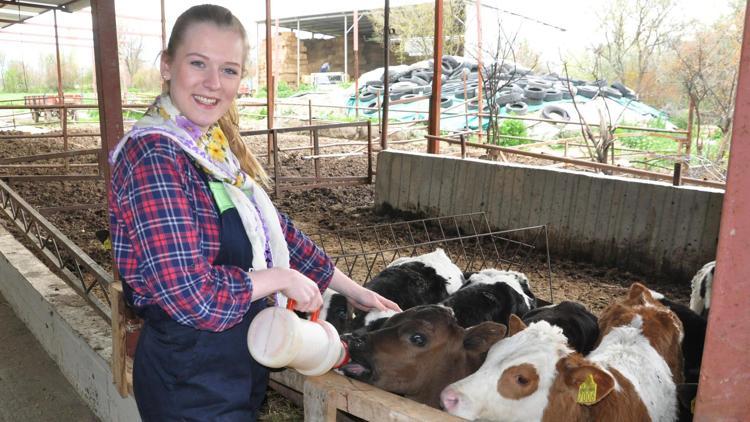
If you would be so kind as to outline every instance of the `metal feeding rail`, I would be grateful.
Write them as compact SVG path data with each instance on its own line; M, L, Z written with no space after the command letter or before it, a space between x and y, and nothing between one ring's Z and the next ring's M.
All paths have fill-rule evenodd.
M107 322L111 321L109 286L112 282L112 275L106 271L100 266L73 242L29 204L24 200L4 182L0 180L0 203L6 214L23 233L27 239L33 243L35 249L52 268L58 270L65 282L92 306Z
M385 268L395 259L405 256L413 256L431 252L441 247L455 264L466 273L489 268L504 270L514 270L547 278L550 296L549 301L553 303L552 288L552 278L547 227L543 225L506 230L493 231L484 212L445 216L363 227L359 227L337 231L312 234L311 238L326 251L340 270L358 282L365 283ZM530 266L531 259L538 253L545 254L546 270Z

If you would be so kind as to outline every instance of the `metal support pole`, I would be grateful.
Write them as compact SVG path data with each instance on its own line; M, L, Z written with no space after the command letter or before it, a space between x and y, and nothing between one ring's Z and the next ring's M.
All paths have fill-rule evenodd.
M482 45L481 11L481 0L475 0L477 20L477 70L477 78L478 82L477 93L478 107L477 111L478 123L478 129L477 134L479 143L482 143L482 139L483 125L482 120L483 104L484 82L482 68L483 70L483 63L482 58L483 54Z
M432 93L430 100L429 110L428 133L433 136L440 136L440 116L441 94L442 58L442 49L443 45L442 41L443 31L443 0L435 0L434 42L433 57L433 70ZM428 139L428 153L439 154L439 144L437 140L433 139Z
M750 372L750 332L744 325L750 318L750 268L747 264L750 260L750 168L747 163L750 159L750 1L746 7L743 43L740 55L739 74L736 94L728 175L721 216L715 275L712 288L711 305L694 418L695 422L714 421L747 420L750 410L750 384L747 379Z
M343 33L344 39L344 75L347 79L348 81L348 26L346 13L344 13L344 35Z
M266 16L265 23L266 41L265 45L266 51L266 79L267 101L267 128L272 129L274 124L273 120L275 100L275 83L273 75L273 41L271 31L271 0L266 0ZM267 163L270 165L275 154L273 147L273 135L269 132L267 139L267 148L268 152ZM278 176L278 172L274 171L275 176ZM278 187L276 193L278 194Z
M162 51L166 50L167 46L166 35L166 31L165 8L165 0L160 0L160 5L161 27L161 31Z
M353 45L355 74L354 75L355 97L355 117L358 118L359 116L359 86L358 82L359 76L359 58L358 39L359 35L358 28L358 11L356 8L353 13Z
M65 118L66 113L64 95L62 84L61 65L59 42L57 19L57 11L56 8L53 12L56 56L57 84L58 94L58 104L60 105L59 114L62 126L63 144L63 151L67 152L68 147L67 136L67 122ZM67 174L68 168L69 160L66 156L65 161L65 171Z
M380 136L381 140L381 147L383 150L387 149L388 114L389 100L389 60L390 32L389 19L390 9L389 0L385 0L384 11L384 65L383 88L383 106L381 122L381 132Z

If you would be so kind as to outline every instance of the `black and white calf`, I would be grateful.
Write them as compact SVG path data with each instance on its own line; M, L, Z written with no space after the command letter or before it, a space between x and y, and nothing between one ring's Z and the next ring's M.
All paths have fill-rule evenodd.
M461 288L440 303L452 309L459 325L463 327L470 327L486 321L492 321L507 325L510 314L515 314L521 316L536 306L536 300L529 287L527 277L520 272L491 269L487 269L471 274L468 280Z
M568 341L568 345L576 351L585 356L593 349L599 336L599 329L597 317L586 309L582 304L576 302L564 301L558 304L541 307L531 310L522 317L523 322L528 325L532 323L544 320L553 325L562 328L564 334Z
M347 298L343 295L328 287L323 294L323 305L319 317L321 320L325 320L331 324L336 329L338 333L342 333L346 332L353 317Z
M463 283L463 273L449 258L442 249L438 248L433 252L414 257L400 258L392 262L389 266L374 277L365 287L376 292L398 304L404 310L420 305L435 304L441 301L460 288ZM373 311L366 313L362 311L356 311L351 327L354 330L364 327L372 328L372 324L377 325L396 312Z
M691 282L692 293L691 291L690 307L694 312L705 317L706 317L710 307L712 286L716 261L711 261L703 266L695 275Z
M699 376L702 361L702 357L707 326L707 319L703 316L699 315L687 306L668 299L662 294L651 290L652 296L675 313L682 323L684 331L684 337L681 345L684 361L683 371L686 383L697 383Z

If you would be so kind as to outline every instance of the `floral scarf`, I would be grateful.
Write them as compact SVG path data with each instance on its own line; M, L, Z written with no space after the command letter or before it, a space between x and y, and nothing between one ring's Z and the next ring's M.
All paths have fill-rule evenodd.
M289 251L280 224L276 209L265 191L254 180L241 170L239 161L229 147L228 141L218 124L211 125L204 134L199 127L182 115L172 103L168 94L163 94L158 97L145 114L121 140L111 153L109 159L110 165L114 165L116 159L126 142L146 134L160 134L172 140L178 145L212 178L223 183L227 194L238 211L253 251L252 269L258 270L273 267L289 268ZM266 251L262 255L254 251Z

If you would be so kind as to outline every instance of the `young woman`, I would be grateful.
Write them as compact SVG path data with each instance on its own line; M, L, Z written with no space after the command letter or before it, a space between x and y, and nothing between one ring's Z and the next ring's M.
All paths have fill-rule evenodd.
M191 7L177 19L161 62L161 73L168 87L111 153L110 160L113 169L109 201L113 251L128 301L145 320L135 355L133 377L135 397L143 420L255 420L266 391L269 371L253 360L247 349L246 336L251 319L269 304L266 299L279 293L296 301L298 311L313 311L322 305L321 291L330 286L349 298L353 305L362 309L400 310L396 304L358 285L334 267L329 258L287 218L277 211L259 184L268 178L239 135L237 112L233 102L243 75L248 49L244 27L226 8L210 5Z

